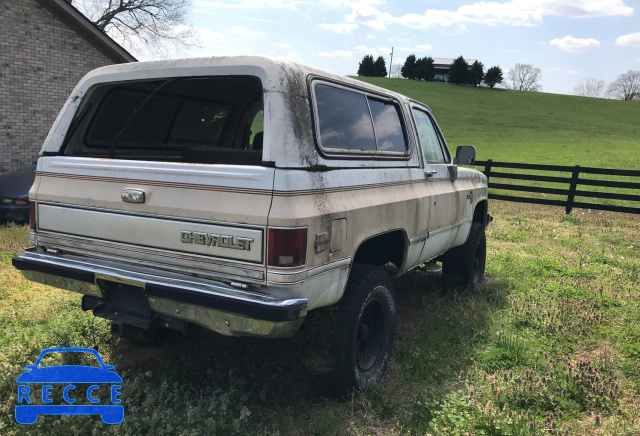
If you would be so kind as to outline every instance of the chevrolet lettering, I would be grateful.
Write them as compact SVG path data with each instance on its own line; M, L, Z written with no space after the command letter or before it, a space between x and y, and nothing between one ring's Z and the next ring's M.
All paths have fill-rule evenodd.
M475 147L462 144L452 153L428 105L378 86L284 60L251 56L215 57L109 65L88 73L73 90L43 144L30 197L30 248L15 255L12 263L30 280L83 294L81 308L112 321L111 331L121 338L146 336L150 330L169 329L184 331L196 325L224 335L275 338L293 337L304 322L313 325L298 334L313 335L303 342L322 345L323 369L342 393L375 385L383 378L392 354L397 312L390 271L398 276L427 263L437 264L446 288L477 290L483 283L486 251L485 227L489 224L487 177L467 166L475 161Z
M181 231L181 241L184 243L191 243L200 245L215 246L222 248L226 248L250 251L251 249L251 243L255 240L252 238L241 237L229 235L223 235L211 233L197 232L186 230Z

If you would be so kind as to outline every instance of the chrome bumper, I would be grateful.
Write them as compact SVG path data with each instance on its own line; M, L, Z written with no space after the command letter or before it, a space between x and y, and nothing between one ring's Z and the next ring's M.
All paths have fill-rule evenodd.
M27 279L52 286L104 299L104 292L100 285L101 281L125 284L142 288L154 313L199 325L225 335L234 336L288 337L294 334L304 319L307 309L307 299L280 299L255 291L238 289L222 282L133 265L129 265L67 254L49 254L34 248L16 254L13 258L13 264Z

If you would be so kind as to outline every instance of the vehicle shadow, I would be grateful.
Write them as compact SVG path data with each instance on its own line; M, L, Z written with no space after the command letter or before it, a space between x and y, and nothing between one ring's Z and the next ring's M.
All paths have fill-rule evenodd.
M402 407L415 400L417 394L427 391L436 399L444 395L451 384L470 364L487 335L491 312L505 304L506 299L503 285L488 278L483 289L476 293L446 290L441 287L440 273L418 269L394 280L398 319L396 341L392 363L381 389L386 402L395 404L390 407ZM291 339L268 340L264 339L225 337L201 328L185 339L179 334L168 333L157 346L142 345L123 340L116 340L111 357L118 370L138 372L166 372L172 381L196 384L207 382L203 374L214 374L223 386L230 374L247 380L246 389L255 393L266 392L270 411L285 410L290 413L307 413L319 405L336 400L329 392L330 381L319 377L304 364L316 351L316 344L304 328ZM256 399L256 408L261 408L260 401Z

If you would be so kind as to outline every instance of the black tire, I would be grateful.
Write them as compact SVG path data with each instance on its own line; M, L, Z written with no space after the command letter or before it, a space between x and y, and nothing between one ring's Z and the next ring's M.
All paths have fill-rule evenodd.
M340 384L339 389L345 393L355 389L365 389L373 387L381 381L387 369L392 351L396 327L396 309L391 280L383 268L365 264L355 264L352 269L346 289L338 308L338 330L334 339L336 343L337 361L336 375Z
M463 245L450 250L443 256L442 265L443 282L447 288L454 288L469 289L473 291L478 290L484 281L484 277L486 261L486 246L485 225L478 223L473 223L467 241Z

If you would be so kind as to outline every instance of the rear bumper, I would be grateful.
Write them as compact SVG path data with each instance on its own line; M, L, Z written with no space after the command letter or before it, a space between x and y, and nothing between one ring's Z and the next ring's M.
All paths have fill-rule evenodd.
M114 263L100 259L63 254L49 254L34 248L16 254L13 258L13 265L29 280L104 299L103 282L119 283L142 288L154 313L199 325L225 335L238 336L289 337L295 333L306 315L307 299L280 299L258 292L238 289L221 282L127 264Z

